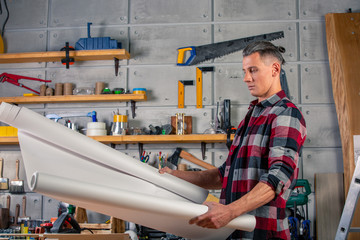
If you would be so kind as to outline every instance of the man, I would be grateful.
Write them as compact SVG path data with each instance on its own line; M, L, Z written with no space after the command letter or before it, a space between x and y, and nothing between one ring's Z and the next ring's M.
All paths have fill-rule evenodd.
M188 172L173 170L166 168L159 171L162 173L166 172L208 189L221 189L220 203L204 202L209 208L207 213L193 218L188 223L207 228L219 228L224 226L230 221L240 215L247 213L256 216L256 226L253 232L236 231L227 239L290 239L286 209L286 202L296 182L298 171L297 165L300 151L306 137L306 130L305 121L300 111L285 95L281 88L280 81L281 66L285 62L279 48L268 42L262 41L249 44L243 51L243 64L244 80L252 96L258 98L250 103L249 111L237 129L228 157L225 163L217 169L195 172Z

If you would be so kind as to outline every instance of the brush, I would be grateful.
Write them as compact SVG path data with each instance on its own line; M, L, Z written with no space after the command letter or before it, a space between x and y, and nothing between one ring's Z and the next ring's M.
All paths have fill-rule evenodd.
M30 220L30 216L26 216L26 198L28 197L24 196L23 197L22 202L22 206L23 210L22 211L22 217L21 215L18 219L19 222L25 221L29 221Z
M16 160L16 176L14 180L11 180L10 185L9 192L13 194L19 194L24 193L24 181L19 179L19 169L20 161L18 160Z
M7 178L3 178L3 158L0 158L0 190L8 190L9 188L9 179Z

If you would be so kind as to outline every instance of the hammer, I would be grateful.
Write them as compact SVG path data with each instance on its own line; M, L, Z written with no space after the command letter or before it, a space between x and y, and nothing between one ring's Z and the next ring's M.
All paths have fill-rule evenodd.
M187 160L197 165L205 168L206 169L215 169L216 167L201 160L197 158L191 154L183 150L181 149L183 148L176 148L176 149L173 155L168 158L168 161L174 165L177 166L178 164L179 157Z

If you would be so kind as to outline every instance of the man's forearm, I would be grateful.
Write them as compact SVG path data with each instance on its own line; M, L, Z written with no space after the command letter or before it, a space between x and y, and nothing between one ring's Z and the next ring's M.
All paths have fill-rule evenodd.
M199 171L188 171L172 170L171 173L173 175L187 181L204 188L209 189L221 189L222 186L220 177L218 171L218 169L209 169L211 170Z
M228 206L232 211L234 215L233 218L234 218L241 215L253 210L266 204L275 198L275 191L268 185L264 183L260 182L251 190L251 191L239 199L229 204Z

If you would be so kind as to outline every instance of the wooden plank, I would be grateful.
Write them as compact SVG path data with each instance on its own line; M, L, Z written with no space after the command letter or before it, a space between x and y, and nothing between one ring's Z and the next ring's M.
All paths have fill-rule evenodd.
M355 167L354 156L354 152L353 135L360 135L360 112L358 109L360 102L360 59L359 55L360 49L360 13L331 13L325 15L326 25L326 31L328 54L332 80L333 94L336 108L340 131L342 145L344 172L344 178L345 194L347 194ZM354 216L353 226L360 226L360 205L358 205L356 212ZM360 233L351 233L348 239L360 239Z
M72 95L50 96L43 96L21 97L0 97L0 102L14 103L19 104L25 104L46 103L57 103L80 102L114 102L119 101L117 102L132 101L146 101L147 99L146 94L102 94L98 95Z
M110 144L108 143L121 144L127 144L146 143L150 143L148 144L155 143L199 143L203 142L210 143L217 143L226 142L226 134L191 134L187 135L135 135L113 136L91 136L91 138L103 143ZM231 138L232 140L234 136L232 134Z
M8 53L0 54L0 63L4 64L7 63L17 63L40 62L58 62L65 58L65 51L49 51L47 52L36 52L14 53ZM102 60L114 60L114 57L121 59L130 59L130 54L124 49L106 49L102 50L86 50L70 51L69 54L70 58L74 58L75 61Z
M19 137L0 137L0 145L17 145L19 143L18 138Z
M345 200L344 201L343 173L316 173L315 176L315 192L316 214L316 227L317 239L326 240L331 240L335 239L336 233L341 216Z
M226 134L190 134L186 135L135 135L113 136L91 136L91 138L103 143L108 144L112 143L115 144L119 144L152 143L199 143L203 142L210 143L217 143L226 142L227 136ZM233 134L230 138L233 139Z
M91 136L89 137L105 144L129 144L144 143L148 144L163 143L199 143L203 142L208 143L221 143L226 142L227 138L226 134L191 134L187 135L135 135L113 136ZM19 144L18 137L0 137L0 145L14 145ZM234 135L231 135L231 140L233 140Z

